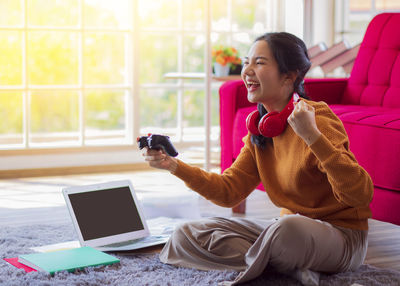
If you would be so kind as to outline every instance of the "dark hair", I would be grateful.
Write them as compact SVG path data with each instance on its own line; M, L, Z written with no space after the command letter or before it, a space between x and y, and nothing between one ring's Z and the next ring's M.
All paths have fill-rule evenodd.
M278 65L279 71L282 74L286 74L290 72L297 72L297 77L293 85L294 89L294 92L298 93L300 97L308 99L305 93L304 86L304 78L306 74L311 66L307 51L307 48L304 42L299 38L289 33L283 32L278 32L274 33L267 33L260 36L255 39L254 43L262 40L266 41ZM257 136L255 135L251 135L251 142L259 147L263 148L267 142L272 142L272 139L261 135ZM268 112L261 103L258 103L257 108L260 114L260 118Z

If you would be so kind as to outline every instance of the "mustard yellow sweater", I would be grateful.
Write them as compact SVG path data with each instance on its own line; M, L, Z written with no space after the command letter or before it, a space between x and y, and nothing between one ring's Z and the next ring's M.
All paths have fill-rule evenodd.
M349 147L348 137L341 121L331 110L326 103L305 100L315 108L317 125L322 135L309 147L293 130L289 125L281 135L273 138L273 144L267 144L266 148L262 149L252 144L249 136L244 137L245 144L233 165L221 174L207 172L197 167L191 166L178 160L178 166L174 174L185 182L187 186L206 198L221 206L230 207L234 206L247 197L261 181L268 195L273 203L282 209L281 214L298 214L328 222L334 225L353 229L368 230L368 219L371 215L369 206L373 193L373 185L369 175L357 162Z

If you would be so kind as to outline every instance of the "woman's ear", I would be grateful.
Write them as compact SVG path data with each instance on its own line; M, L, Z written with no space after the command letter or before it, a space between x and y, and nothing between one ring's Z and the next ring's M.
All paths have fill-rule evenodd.
M285 83L291 86L293 86L295 81L296 81L298 74L297 70L295 73L295 71L291 71L286 74L286 76Z

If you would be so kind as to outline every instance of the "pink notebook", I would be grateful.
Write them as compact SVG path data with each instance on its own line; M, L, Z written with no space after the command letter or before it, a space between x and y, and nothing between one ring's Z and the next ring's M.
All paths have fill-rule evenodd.
M26 272L29 273L27 272L38 271L30 267L18 262L18 257L14 257L16 258L5 258L3 259L12 265L18 268L22 269Z

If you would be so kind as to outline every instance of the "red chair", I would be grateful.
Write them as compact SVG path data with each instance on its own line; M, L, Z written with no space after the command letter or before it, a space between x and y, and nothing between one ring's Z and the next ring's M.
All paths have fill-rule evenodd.
M343 122L350 140L350 148L355 155L358 161L369 173L374 183L375 192L371 205L373 218L400 225L400 29L400 13L385 13L376 16L369 24L349 78L335 79L305 79L305 87L308 96L314 100L327 102ZM222 171L229 167L238 155L243 144L242 139L247 133L245 125L245 119L248 113L255 109L255 105L247 102L247 92L242 81L231 81L223 84L220 89L221 165Z

